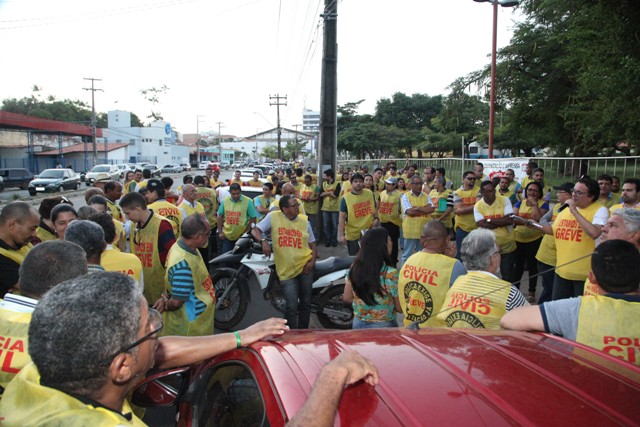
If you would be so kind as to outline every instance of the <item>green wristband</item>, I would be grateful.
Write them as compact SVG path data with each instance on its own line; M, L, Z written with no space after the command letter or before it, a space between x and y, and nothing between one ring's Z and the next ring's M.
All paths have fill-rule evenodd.
M235 335L236 339L236 348L241 348L242 346L241 340L239 332L236 331L232 333Z

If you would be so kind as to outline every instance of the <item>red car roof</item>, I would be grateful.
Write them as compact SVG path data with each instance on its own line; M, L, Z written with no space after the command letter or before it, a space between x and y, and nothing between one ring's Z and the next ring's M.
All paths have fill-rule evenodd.
M596 350L551 335L504 331L449 329L426 329L417 331L393 328L352 331L335 331L291 332L278 340L257 342L250 347L261 357L270 374L288 417L296 413L308 395L321 367L344 350L356 350L374 362L380 373L380 384L374 388L362 382L346 389L341 401L338 417L340 425L416 425L583 425L637 425L640 421L640 368Z

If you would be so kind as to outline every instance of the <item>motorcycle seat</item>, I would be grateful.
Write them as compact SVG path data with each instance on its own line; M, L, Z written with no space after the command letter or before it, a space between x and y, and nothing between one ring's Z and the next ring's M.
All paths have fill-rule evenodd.
M355 257L351 256L346 257L330 257L326 259L322 260L316 261L315 265L314 274L314 280L316 280L320 277L336 271L348 269L351 265Z

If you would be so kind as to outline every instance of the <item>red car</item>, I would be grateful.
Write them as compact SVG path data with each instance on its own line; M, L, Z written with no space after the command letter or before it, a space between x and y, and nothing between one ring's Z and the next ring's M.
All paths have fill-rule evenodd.
M258 425L281 426L297 412L305 401L322 366L346 349L356 350L373 361L380 373L380 382L375 388L362 382L349 387L344 392L336 418L336 425L347 426L478 426L522 425L569 426L640 425L640 367L591 348L552 335L505 331L447 329L371 329L355 331L293 331L279 339L254 343L248 349L234 350L198 365L150 375L136 391L133 402L147 406L168 406L177 401L177 426L199 425L244 426Z

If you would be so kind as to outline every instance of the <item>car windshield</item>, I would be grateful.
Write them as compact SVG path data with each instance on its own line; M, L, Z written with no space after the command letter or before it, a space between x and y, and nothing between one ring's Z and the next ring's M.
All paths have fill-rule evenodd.
M170 165L165 165L164 168L172 168L175 166L168 164Z
M110 168L107 166L96 166L90 171L93 172L109 172Z
M57 170L53 169L49 169L42 172L39 176L39 178L62 178L64 175L64 171L59 169Z

